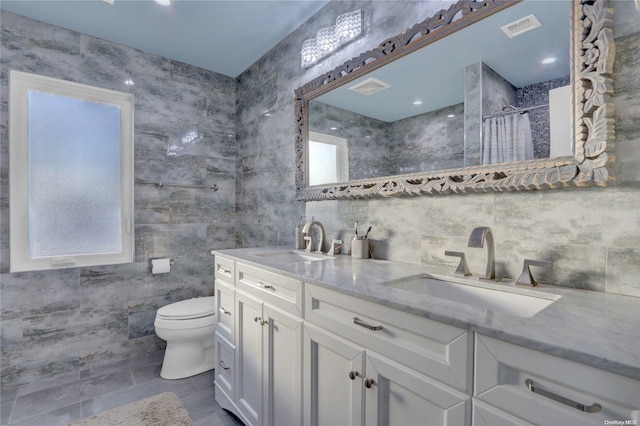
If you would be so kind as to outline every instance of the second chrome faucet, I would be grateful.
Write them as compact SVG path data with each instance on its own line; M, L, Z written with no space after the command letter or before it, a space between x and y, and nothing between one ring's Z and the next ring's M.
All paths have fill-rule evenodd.
M486 244L487 250L487 259L485 275L480 277L480 279L498 281L501 279L496 279L495 268L495 251L493 234L490 227L477 227L472 230L467 243L467 247L476 248L483 248Z

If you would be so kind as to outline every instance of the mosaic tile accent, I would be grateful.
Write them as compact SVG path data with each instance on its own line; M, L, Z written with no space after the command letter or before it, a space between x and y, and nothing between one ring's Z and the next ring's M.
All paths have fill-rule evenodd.
M549 91L556 88L568 85L570 84L570 76L565 77L522 87L516 89L516 95L515 106L519 108L524 108L549 104ZM550 119L548 107L528 111L532 132L535 158L548 158L550 146Z

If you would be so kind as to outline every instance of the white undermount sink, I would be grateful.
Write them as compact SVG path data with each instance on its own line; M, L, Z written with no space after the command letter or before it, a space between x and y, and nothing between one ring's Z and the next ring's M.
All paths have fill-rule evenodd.
M295 250L274 250L265 252L257 253L254 255L261 257L268 258L283 263L300 263L329 260L334 259L334 257L328 255L310 252Z
M532 290L508 287L503 284L484 282L473 283L468 279L462 280L439 278L425 274L386 282L382 285L394 288L477 307L507 315L524 318L530 318L562 297L558 295L538 293Z

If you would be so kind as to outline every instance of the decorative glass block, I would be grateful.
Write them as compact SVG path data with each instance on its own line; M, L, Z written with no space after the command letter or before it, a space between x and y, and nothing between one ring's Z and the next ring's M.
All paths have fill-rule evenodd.
M28 94L28 217L28 252L30 257L39 257L121 252L122 248L121 231L121 147L121 108L116 105L94 102L30 90Z
M336 24L335 31L341 44L346 42L358 36L361 32L362 23L361 16L361 10L357 10L340 15L336 19Z
M339 46L340 42L338 37L335 31L335 27L329 27L318 30L316 39L318 48L320 55L326 54L334 50Z
M318 60L319 56L318 47L315 39L308 39L303 42L301 52L301 64L302 68L306 67Z

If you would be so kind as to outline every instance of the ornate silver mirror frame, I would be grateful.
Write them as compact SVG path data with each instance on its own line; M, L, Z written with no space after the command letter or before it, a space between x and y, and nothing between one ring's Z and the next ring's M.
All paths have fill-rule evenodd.
M605 187L616 183L613 173L615 124L611 99L613 92L613 66L615 51L613 32L613 10L607 6L607 0L571 0L571 75L573 111L574 155L570 156L411 174L353 181L309 187L306 182L306 148L308 136L308 101L437 40L520 1L488 0L484 1L460 0L449 8L417 24L405 32L385 41L372 50L363 53L331 71L316 78L295 91L296 125L296 181L297 199L306 201L340 199L350 199L406 195L431 195L457 193L513 191L596 185Z

